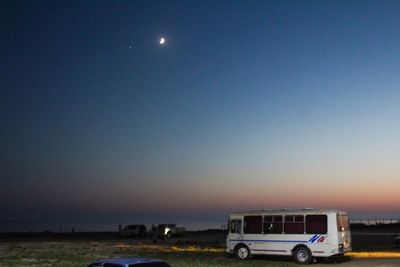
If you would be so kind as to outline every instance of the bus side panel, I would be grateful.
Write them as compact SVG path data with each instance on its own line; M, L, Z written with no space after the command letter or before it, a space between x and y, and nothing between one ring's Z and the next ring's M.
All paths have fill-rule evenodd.
M284 240L286 239L283 235L275 234L258 234L256 235L248 235L248 243L251 250L252 254L265 255L291 255L290 250L290 245Z
M308 240L308 244L307 244L312 253L313 257L327 257L333 255L331 251L332 251L332 237L333 236L328 233L326 234L321 234L307 235Z
M293 251L295 247L300 245L309 248L311 252L314 257L327 257L333 255L332 250L332 245L328 234L317 234L313 235L307 234L284 234L282 235L264 235L260 237L255 236L251 237L245 236L244 240L251 250L252 254L275 255L292 255Z

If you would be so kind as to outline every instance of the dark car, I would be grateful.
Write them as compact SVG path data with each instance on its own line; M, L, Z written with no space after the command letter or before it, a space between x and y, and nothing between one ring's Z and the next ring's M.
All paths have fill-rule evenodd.
M109 259L99 260L92 263L87 266L90 267L143 267L171 267L171 265L170 265L164 261L158 259L140 258L112 258L114 259Z

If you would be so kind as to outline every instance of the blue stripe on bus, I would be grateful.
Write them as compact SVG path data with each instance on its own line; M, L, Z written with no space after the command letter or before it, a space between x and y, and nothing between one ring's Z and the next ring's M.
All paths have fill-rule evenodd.
M273 252L288 252L285 250L276 250L262 249L252 249L252 251L258 251Z
M228 241L233 242L250 242L267 243L281 243L279 242L286 243L308 243L308 241L298 240L239 240L231 239Z

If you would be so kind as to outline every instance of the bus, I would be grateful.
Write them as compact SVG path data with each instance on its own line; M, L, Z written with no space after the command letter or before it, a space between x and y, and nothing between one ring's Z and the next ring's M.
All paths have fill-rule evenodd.
M247 259L254 255L279 255L292 256L297 263L302 264L308 264L312 262L313 258L324 257L329 257L335 255L342 255L346 252L351 251L352 247L348 216L346 212L337 210L317 209L281 209L277 210L267 209L262 210L246 211L229 214L228 233L226 240L226 252L235 255L240 259Z

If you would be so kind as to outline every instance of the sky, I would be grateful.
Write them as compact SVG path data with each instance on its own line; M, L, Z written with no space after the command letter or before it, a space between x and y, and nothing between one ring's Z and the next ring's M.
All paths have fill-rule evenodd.
M15 1L1 0L0 5L0 183L0 214L7 220L131 220L144 218L148 221L181 219L186 221L211 220L225 222L227 214L234 211L264 208L336 208L348 211L353 218L398 218L400 210L399 177L400 141L400 2L396 1L47 1ZM158 41L163 37L166 41L163 46Z

